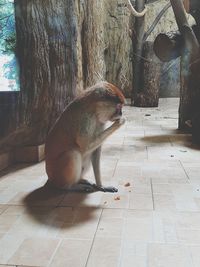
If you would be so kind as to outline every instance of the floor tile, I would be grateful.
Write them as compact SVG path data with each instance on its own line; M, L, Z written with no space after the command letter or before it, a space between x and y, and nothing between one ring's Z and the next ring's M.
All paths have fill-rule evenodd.
M193 265L192 260L188 251L186 247L180 245L166 244L149 244L148 247L148 267L161 267L159 266L166 267L188 267Z
M87 267L100 267L104 266L107 267L114 266L118 266L120 255L121 240L122 239L118 238L97 237L96 237L94 241L88 262Z
M68 239L64 239L61 243L56 251L56 252L50 265L48 266L53 267L69 266L80 267L85 267L89 254L92 243L92 241L88 240L83 240L79 239L79 240Z
M34 238L27 238L29 239L25 239L21 245L15 253L8 262L10 264L36 266L48 266L50 262L52 256L59 244L60 240L58 239L52 239L44 238L46 239ZM38 246L39 244L39 248L38 250Z
M191 143L191 136L177 130L178 114L178 99L160 99L159 107L146 109L126 106L123 113L126 118L126 124L109 138L102 147L101 168L103 186L114 186L119 189L117 193L109 193L97 192L90 194L61 192L44 186L47 180L44 162L32 165L24 164L13 166L1 173L0 182L0 265L24 267L65 266L110 267L114 266L125 267L200 267L200 167L200 150ZM94 182L94 174L91 166L85 178Z

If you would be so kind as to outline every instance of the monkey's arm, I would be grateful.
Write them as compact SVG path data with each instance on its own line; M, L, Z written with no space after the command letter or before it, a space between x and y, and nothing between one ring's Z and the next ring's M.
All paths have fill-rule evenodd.
M87 148L86 155L91 153L99 147L105 140L107 138L115 131L119 128L125 123L125 119L123 117L122 119L115 121L111 126L106 129L98 136L97 136L95 140L89 143Z
M102 186L101 180L100 165L101 148L102 147L99 147L93 152L92 157L92 162L95 178L96 182L97 183L92 185L94 189L94 190L106 192L110 192L113 193L118 192L118 189L112 186L106 187Z
M96 185L101 186L102 186L101 180L100 165L101 148L101 147L101 146L99 147L93 152L92 157L92 164L94 172L96 183Z

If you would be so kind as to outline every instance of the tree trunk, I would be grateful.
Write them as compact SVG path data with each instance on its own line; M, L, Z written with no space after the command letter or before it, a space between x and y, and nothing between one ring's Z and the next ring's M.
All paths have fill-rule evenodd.
M37 145L43 143L50 128L60 114L76 94L77 76L77 70L78 66L76 49L77 45L77 21L75 15L75 7L74 0L15 0L16 20L17 46L17 57L19 61L20 71L20 90L18 98L18 106L16 112L15 117L9 117L9 125L16 125L15 121L17 121L17 128L12 133L1 140L1 144L16 145ZM11 126L7 125L7 133Z
M200 99L200 79L199 75L200 63L200 55L199 48L200 48L198 40L195 35L195 34L188 24L182 1L180 0L171 0L171 2L179 30L183 36L184 42L184 47L181 59L181 92L179 112L179 129L186 129L186 121L191 121L192 127L192 131L193 141L200 144L200 105L199 107Z
M76 44L77 32L77 22L75 18L74 1L70 0L45 0L41 1L29 0L16 0L16 18L18 50L18 54L20 66L21 76L20 121L34 129L30 142L42 143L49 129L60 113L75 96L76 88L77 66Z
M143 89L142 93L137 94L136 97L134 105L136 106L143 107L156 107L158 106L159 96L160 80L161 70L161 64L160 62L155 55L153 49L153 43L151 42L145 42L143 49L143 59L144 57L143 64L143 75L144 79L143 86L142 84Z
M92 85L99 81L104 80L105 75L104 52L104 36L103 27L104 1L99 1L87 0L84 4L84 18L81 31L82 60L83 80L84 88Z
M198 26L199 24L200 26L200 1L198 0L186 0L189 2L188 6L188 10L187 12L191 14L194 18Z
M135 105L135 100L137 95L141 90L141 78L142 80L141 71L141 67L142 61L141 61L143 46L144 29L145 23L145 16L141 17L139 17L135 18L135 29L134 27L135 32L132 37L133 47L133 90L131 98L131 105ZM139 13L140 12L144 10L145 2L144 0L137 0L136 3L136 9Z

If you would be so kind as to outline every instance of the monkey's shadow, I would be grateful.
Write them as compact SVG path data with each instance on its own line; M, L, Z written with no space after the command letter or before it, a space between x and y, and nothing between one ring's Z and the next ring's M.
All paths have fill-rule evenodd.
M87 197L88 193L70 192L64 192L57 189L51 188L45 184L45 185L41 187L36 189L28 194L28 195L24 197L23 202L26 208L28 215L32 217L32 219L40 224L45 225L51 228L60 228L62 224L62 228L68 228L76 226L73 222L75 217L80 209L84 209L84 216L79 216L78 223L79 224L89 221L95 216L94 213L98 208L98 207L89 206L89 205L80 206Z

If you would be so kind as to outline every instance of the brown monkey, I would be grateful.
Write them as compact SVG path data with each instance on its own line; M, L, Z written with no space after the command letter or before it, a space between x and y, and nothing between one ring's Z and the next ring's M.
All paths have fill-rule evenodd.
M101 146L102 142L121 126L125 121L122 117L122 107L125 100L123 95L118 88L111 84L106 82L101 82L87 90L84 93L69 104L55 124L48 136L46 141L45 150L46 171L48 176L48 182L53 185L59 188L73 190L81 190L89 192L98 191L98 190L106 192L117 192L117 189L113 187L103 187L101 183L100 166L100 162ZM96 183L97 184L92 184L86 180L83 179L85 173L88 169L90 162L92 162ZM105 123L112 120L113 124L105 130Z

